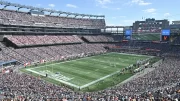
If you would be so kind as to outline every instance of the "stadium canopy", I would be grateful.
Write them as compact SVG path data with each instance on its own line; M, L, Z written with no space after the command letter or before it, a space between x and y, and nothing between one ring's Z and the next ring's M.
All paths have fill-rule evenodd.
M129 27L131 26L106 26L106 28L124 28Z
M180 21L172 21L173 24L177 24L180 25Z
M83 17L87 17L92 18L90 17L103 18L104 20L105 16L103 15L98 15L84 14L74 13L70 12L66 12L50 9L48 9L36 7L23 5L15 3L13 3L6 1L0 0L0 4L3 5L5 5L4 8L8 7L6 6L11 6L18 7L18 12L19 10L19 9L23 8L30 9L30 11L33 10L42 11L40 12L46 11L52 13L58 13L59 15L64 14L68 15L66 16L70 15L74 15L74 17L80 16Z

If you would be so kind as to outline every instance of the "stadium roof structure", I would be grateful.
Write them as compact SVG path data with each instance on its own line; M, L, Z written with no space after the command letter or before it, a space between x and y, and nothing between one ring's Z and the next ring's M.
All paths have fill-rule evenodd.
M107 26L105 27L108 28L127 28L128 27L128 28L132 26Z
M6 64L14 63L18 61L16 60L10 60L12 61L3 62L5 61L0 61L0 66L2 66Z
M173 24L180 24L180 20L176 20L178 21L172 21Z
M15 3L7 2L9 1L0 0L0 4L3 5L5 5L3 9L4 9L9 6L19 7L18 8L18 10L16 11L18 11L22 8L30 9L30 12L32 10L36 10L41 12L46 11L51 13L49 14L54 13L58 13L59 15L64 14L68 15L66 16L73 15L74 15L74 17L80 16L83 17L87 17L92 18L90 17L103 18L104 20L105 16L103 15L98 15L84 14L75 13L69 12L60 11L51 9L48 9L36 7L23 5Z

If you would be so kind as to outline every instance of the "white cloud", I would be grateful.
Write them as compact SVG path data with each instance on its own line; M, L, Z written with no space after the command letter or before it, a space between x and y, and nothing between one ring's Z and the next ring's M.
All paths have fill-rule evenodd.
M169 21L171 25L173 20L174 22L175 20L174 19L170 19Z
M55 4L50 4L47 6L54 7L55 7Z
M101 5L106 5L104 4L112 3L112 1L110 0L96 0L97 3Z
M115 3L115 0L95 0L96 6L106 9L113 10L120 10L122 8L116 7L109 7L108 4L112 4Z
M144 6L152 4L153 3L147 2L146 2L143 0L132 0L129 4L133 5L131 4L137 4L141 6Z
M108 4L112 3L112 0L95 0L96 4L96 6L100 6L102 8L108 8L107 5Z
M77 8L77 6L72 4L66 4L66 7Z
M150 9L142 10L146 13L150 13L155 14L156 10L157 9L152 8Z
M164 15L165 17L169 17L170 15L170 13L165 13Z

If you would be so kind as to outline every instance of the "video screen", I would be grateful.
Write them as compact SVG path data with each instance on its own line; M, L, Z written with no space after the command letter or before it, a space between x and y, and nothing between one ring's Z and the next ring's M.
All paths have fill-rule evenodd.
M162 36L169 36L170 34L170 30L168 29L166 30L162 30L161 32Z
M129 29L125 31L125 35L128 36L132 35L132 30Z
M135 40L142 40L155 41L159 41L160 39L160 33L142 33L140 34L132 34L132 39Z

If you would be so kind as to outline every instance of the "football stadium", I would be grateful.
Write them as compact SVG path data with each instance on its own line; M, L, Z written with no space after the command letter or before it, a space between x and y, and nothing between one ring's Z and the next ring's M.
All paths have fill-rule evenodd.
M128 26L106 26L105 15L99 15L75 13L37 7L20 4L1 0L0 4L4 7L0 9L0 100L3 101L176 101L180 100L180 21L173 21L172 25L168 19L158 20L151 18L141 19L144 21L136 21ZM15 10L10 7L9 6L15 7ZM29 9L24 11L20 9ZM52 14L56 12L56 16Z

